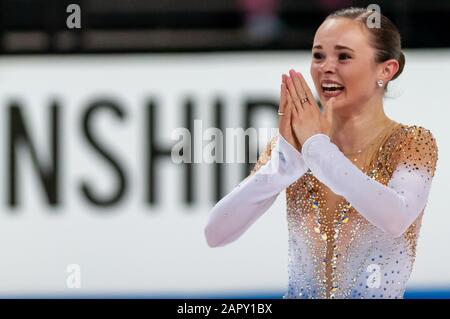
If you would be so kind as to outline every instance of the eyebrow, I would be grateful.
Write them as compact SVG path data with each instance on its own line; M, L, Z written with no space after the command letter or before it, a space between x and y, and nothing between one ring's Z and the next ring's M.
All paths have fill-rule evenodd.
M335 48L337 50L341 50L346 49L354 52L354 50L348 47L340 45L336 45ZM312 48L314 49L322 49L322 46L321 45L317 45Z

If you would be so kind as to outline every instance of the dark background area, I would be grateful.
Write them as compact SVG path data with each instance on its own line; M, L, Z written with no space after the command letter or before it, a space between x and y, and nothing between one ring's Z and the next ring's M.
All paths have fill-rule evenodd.
M381 12L393 21L401 31L404 48L437 48L450 47L450 37L446 34L450 25L450 0L431 0L423 1L401 0L367 1L331 0L306 1L294 0L147 0L0 0L0 54L94 53L123 52L166 52L280 50L310 49L315 30L327 15L337 9L352 6L366 7L373 2L381 6ZM81 29L68 29L65 22L70 13L66 12L67 5L77 3L81 9Z

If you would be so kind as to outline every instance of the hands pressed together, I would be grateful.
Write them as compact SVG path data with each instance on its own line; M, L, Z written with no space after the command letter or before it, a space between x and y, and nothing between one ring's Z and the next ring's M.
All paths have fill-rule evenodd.
M279 111L279 132L290 144L300 151L301 147L308 138L319 133L325 134L329 136L331 127L333 105L335 98L330 98L325 104L323 114L320 110L310 89L301 73L294 70L290 70L288 75L283 74L281 86Z

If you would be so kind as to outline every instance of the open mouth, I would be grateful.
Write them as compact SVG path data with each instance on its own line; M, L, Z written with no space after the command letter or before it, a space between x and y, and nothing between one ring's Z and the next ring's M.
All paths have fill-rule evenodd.
M336 96L342 93L345 89L345 87L339 84L335 83L322 83L321 87L324 94L324 95L329 96Z

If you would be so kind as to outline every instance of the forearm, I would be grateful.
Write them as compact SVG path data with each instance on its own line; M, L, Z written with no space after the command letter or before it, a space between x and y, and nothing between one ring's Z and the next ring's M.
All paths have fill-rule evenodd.
M210 247L222 246L235 240L241 236L257 219L267 211L276 199L280 192L293 183L305 173L307 168L300 153L279 134L277 143L272 151L272 155L269 161L258 170L255 174L244 180L214 206L210 213L209 220L205 228L205 236Z
M396 170L387 186L369 177L360 170L340 151L336 145L330 142L329 137L323 134L316 134L305 141L302 150L305 163L309 167L316 178L326 185L335 193L342 196L362 215L370 222L384 231L396 237L400 236L417 217L425 206L431 182L430 178L423 170L413 170L400 166Z

